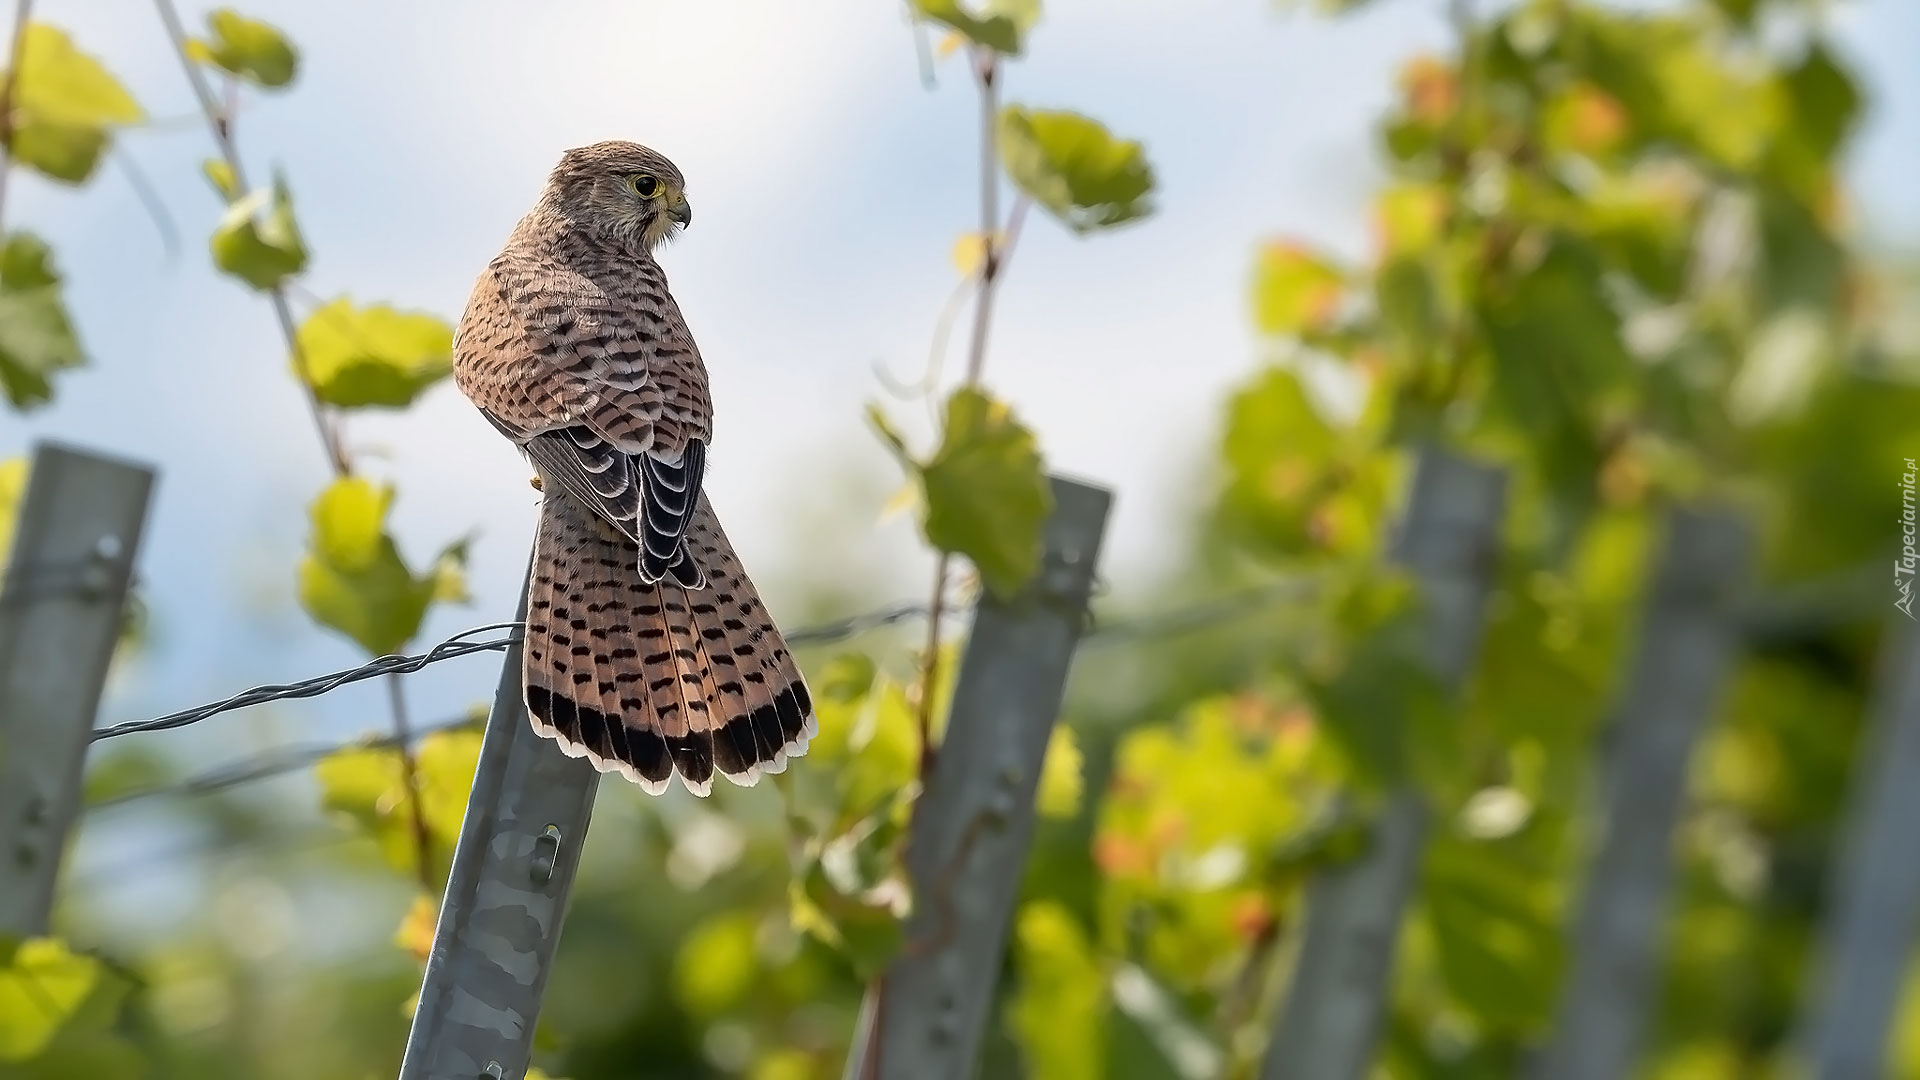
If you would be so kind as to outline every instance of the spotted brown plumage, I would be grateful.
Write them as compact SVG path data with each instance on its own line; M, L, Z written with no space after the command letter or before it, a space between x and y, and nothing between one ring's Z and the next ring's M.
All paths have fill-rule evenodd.
M664 156L631 142L606 142L566 152L537 203L477 281L454 342L454 380L491 423L527 452L544 493L529 594L523 685L532 725L564 750L660 793L676 772L689 790L705 796L715 772L746 785L804 753L816 726L804 680L721 529L703 489L712 416L705 369L653 252L691 220L680 173Z

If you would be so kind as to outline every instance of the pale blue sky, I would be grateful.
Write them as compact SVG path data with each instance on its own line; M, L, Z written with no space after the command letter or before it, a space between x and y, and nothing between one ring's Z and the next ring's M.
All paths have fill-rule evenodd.
M283 26L303 49L302 81L288 94L254 97L238 123L244 156L257 178L285 170L314 256L307 287L457 316L470 284L566 147L610 137L638 138L671 155L689 178L698 224L664 259L711 370L718 415L710 488L749 566L770 582L776 613L796 600L782 582L880 572L879 595L918 581L908 529L847 520L833 537L791 524L849 489L882 493L898 476L863 427L876 362L916 373L955 275L947 252L976 212L974 91L956 62L926 91L897 4L867 1L374 3L257 0L246 10ZM1380 176L1369 141L1403 59L1446 42L1438 0L1380 0L1362 15L1337 20L1279 12L1264 0L1055 0L1007 82L1009 100L1084 110L1146 143L1160 179L1158 215L1119 234L1078 241L1039 217L1029 224L999 308L989 378L1035 428L1055 466L1118 487L1120 497L1107 576L1121 586L1151 578L1177 532L1224 392L1256 362L1243 299L1252 245L1282 233L1356 252L1364 245L1366 198ZM124 139L181 228L183 251L169 258L128 183L112 169L81 193L18 178L7 219L54 242L93 368L61 380L57 405L0 427L0 456L50 435L159 463L164 473L141 567L157 640L111 694L102 719L123 720L358 661L356 647L308 624L289 606L308 499L326 476L267 303L210 268L203 240L222 210L197 170L211 149L201 126L184 122ZM524 465L448 384L407 414L351 420L351 442L400 484L396 529L414 559L477 526L472 608L436 612L425 638L511 615L535 505ZM1875 99L1851 169L1863 220L1895 240L1920 240L1913 186L1920 173L1920 3L1880 0L1839 6L1833 23ZM187 117L192 101L146 0L42 0L36 11L110 63L155 117ZM188 738L211 759L272 738L382 726L385 698L367 686L279 712L214 719ZM487 695L496 663L487 657L442 666L409 682L416 716L443 716Z

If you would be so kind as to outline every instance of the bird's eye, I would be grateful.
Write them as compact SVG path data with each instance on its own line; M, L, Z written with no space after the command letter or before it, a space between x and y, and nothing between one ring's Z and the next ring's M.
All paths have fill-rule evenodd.
M635 174L629 181L630 185L636 193L643 198L652 198L660 192L661 184L655 177L647 174Z

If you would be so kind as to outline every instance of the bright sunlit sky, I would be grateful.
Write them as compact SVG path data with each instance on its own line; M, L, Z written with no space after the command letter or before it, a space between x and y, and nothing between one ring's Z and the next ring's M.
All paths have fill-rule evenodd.
M289 178L313 258L306 288L458 316L475 273L498 248L563 148L608 138L636 138L670 155L687 175L698 223L662 260L711 370L718 419L708 486L749 566L768 582L775 613L798 611L797 581L885 573L871 597L921 588L906 524L869 525L898 472L865 430L862 406L879 393L875 363L911 378L924 364L935 318L957 279L948 251L977 214L976 97L960 61L945 61L928 91L899 4L874 0L326 3L250 0L245 9L284 28L304 52L300 81L289 93L250 96L237 130L256 182L277 167ZM1205 482L1206 445L1225 391L1255 363L1244 289L1253 244L1273 234L1299 235L1356 255L1366 247L1366 199L1381 175L1369 142L1403 59L1446 42L1440 0L1386 0L1343 20L1282 12L1265 0L1054 0L1006 82L1010 101L1083 110L1146 144L1159 178L1159 212L1146 223L1082 241L1036 215L1013 262L994 328L989 380L1038 431L1052 466L1114 486L1121 493L1105 570L1119 590L1153 578ZM123 138L182 235L172 253L117 166L80 192L17 177L6 220L52 240L93 367L61 378L54 406L0 423L0 456L48 435L156 463L163 473L140 567L156 637L108 698L102 720L125 720L358 661L357 647L305 622L291 601L308 500L327 476L267 302L211 268L204 241L222 209L198 171L211 146L151 5L143 0L42 0L36 10L117 71L161 125ZM394 527L412 560L476 527L471 608L439 609L423 638L512 615L536 505L524 464L447 383L407 414L352 418L351 445L400 487ZM1852 158L1859 220L1899 242L1920 240L1913 184L1920 171L1920 3L1879 0L1838 6L1833 28L1868 80L1874 106ZM189 738L212 759L274 737L381 727L385 696L366 686L274 714L216 718ZM489 695L497 662L486 657L442 665L408 683L416 716L441 717ZM810 504L861 510L824 531Z

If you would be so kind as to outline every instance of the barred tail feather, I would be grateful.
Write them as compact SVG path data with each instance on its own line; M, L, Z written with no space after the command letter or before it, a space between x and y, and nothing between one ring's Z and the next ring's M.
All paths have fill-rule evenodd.
M791 757L803 756L818 727L804 680L702 494L686 534L686 554L697 567L704 587L691 587L677 574L650 583L641 579L639 546L562 491L551 490L544 501L530 586L524 673L525 699L533 727L571 757L586 757L602 772L618 772L652 794L663 793L676 773L688 790L705 797L716 772L737 784L751 786L762 773L782 773Z

